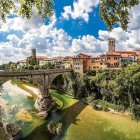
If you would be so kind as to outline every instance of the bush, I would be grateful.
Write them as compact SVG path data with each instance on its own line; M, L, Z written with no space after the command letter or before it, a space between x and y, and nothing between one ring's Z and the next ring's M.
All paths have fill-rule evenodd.
M34 70L34 66L33 65L29 65L28 68L30 70Z
M132 117L137 120L140 120L140 105L132 105L131 111L132 113Z
M89 104L93 101L93 97L92 96L88 96L87 98L86 96L86 103Z
M120 112L120 111L123 112L125 111L125 107L121 105L118 105L111 103L101 100L94 100L91 104L94 109L95 104L96 105L98 105L102 106L102 110L107 111L108 111L108 108L110 108Z
M37 65L35 65L34 68L34 70L39 70L39 66Z

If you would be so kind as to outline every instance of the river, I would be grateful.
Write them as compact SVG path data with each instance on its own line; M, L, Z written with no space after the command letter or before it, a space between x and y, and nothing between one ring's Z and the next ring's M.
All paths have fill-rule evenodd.
M8 82L3 85L3 87L1 90L1 95L0 99L5 101L6 102L2 104L6 107L8 117L6 118L6 122L7 121L18 124L22 129L24 137L24 140L140 140L140 123L138 123L134 121L128 116L124 114L114 114L106 112L98 111L93 110L90 106L88 106L66 94L61 94L56 91L52 90L51 93L55 98L59 98L63 103L63 106L61 110L57 111L53 111L50 115L47 121L44 121L40 119L35 116L36 111L34 109L33 105L35 101L31 98L29 98L30 95L24 91L12 85ZM18 109L24 109L28 108L29 112L32 116L33 118L32 122L29 123L17 122L15 118L15 114L10 114L9 109L14 105L18 106ZM63 124L63 132L62 134L58 136L51 136L47 130L46 126L49 120L53 120L62 122Z

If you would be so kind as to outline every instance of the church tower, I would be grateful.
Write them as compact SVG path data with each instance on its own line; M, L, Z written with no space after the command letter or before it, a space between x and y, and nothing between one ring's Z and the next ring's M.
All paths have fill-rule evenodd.
M108 52L115 52L115 38L109 38L108 41Z
M33 65L37 65L36 50L37 49L32 48L31 51L31 57L30 64Z
M33 59L36 59L36 49L32 48L31 51L31 55Z

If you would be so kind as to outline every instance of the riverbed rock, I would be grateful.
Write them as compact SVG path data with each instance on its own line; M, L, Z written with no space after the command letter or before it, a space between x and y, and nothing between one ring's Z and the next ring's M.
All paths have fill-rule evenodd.
M94 109L99 111L102 110L102 106L100 105L94 105Z
M6 127L7 132L9 133L14 137L20 134L21 130L21 128L15 124L7 124Z
M36 109L40 112L46 111L47 112L51 110L56 104L52 97L50 96L52 95L50 95L46 97L44 97L40 94L37 98L37 99L34 106L35 108Z
M60 135L62 132L62 128L63 124L59 122L51 121L50 121L47 126L48 131L53 135Z
M0 106L0 118L2 121L4 117L5 119L5 114L6 116L5 111L4 107Z
M38 113L37 112L37 116L41 117L43 119L47 119L48 115L49 114L45 111L43 111Z
M13 105L12 107L11 105L11 112L9 113L14 114L18 112L18 106L17 105Z
M15 117L17 121L21 121L29 123L32 122L32 118L33 120L32 116L27 110L21 109L15 116Z
M117 114L118 112L115 110L111 108L108 108L108 111L113 114Z
M20 140L22 137L22 132L20 127L15 124L2 124L1 122L0 127L0 136L1 140Z

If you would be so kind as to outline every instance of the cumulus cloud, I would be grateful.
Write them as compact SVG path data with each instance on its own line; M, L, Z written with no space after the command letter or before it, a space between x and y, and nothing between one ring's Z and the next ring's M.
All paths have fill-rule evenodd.
M130 14L130 21L129 28L127 29L131 30L135 30L140 29L140 23L139 25L140 21L140 14L139 10L140 8L140 4L135 6L131 9Z
M72 19L82 19L86 22L90 21L89 20L89 15L93 10L93 8L97 6L99 4L99 0L76 0L78 1L74 1L73 6L65 6L64 9L64 13L63 11L62 16L63 18L68 20L71 16Z
M84 36L80 39L73 39L72 44L71 51L75 53L86 52L84 53L89 53L93 55L93 54L96 55L96 53L101 53L106 50L104 48L102 45L103 45L103 41L101 41L97 39L93 36L87 35L88 36Z
M8 41L4 42L0 42L0 63L3 63L11 61L17 61L25 58L30 55L30 49L33 47L37 49L38 56L39 55L46 55L50 57L55 56L59 56L74 55L81 52L87 53L93 55L93 56L98 55L105 51L107 51L108 45L108 37L112 37L116 38L116 46L117 50L133 50L136 48L140 48L140 28L136 21L140 18L139 17L138 9L139 5L133 8L133 15L127 31L124 31L120 28L114 28L111 32L107 31L99 30L98 34L98 38L95 37L91 35L85 35L78 38L73 38L69 35L62 29L58 29L55 25L57 21L57 19L54 14L53 18L52 19L48 25L45 25L40 17L36 17L36 18L33 17L28 21L17 16L13 18L9 18L6 23L0 23L1 29L0 27L0 32L5 32L9 31L14 30L15 32L11 34L10 32L7 38ZM86 0L87 2L91 1L91 4L87 4L89 8L86 9L88 10L80 10L85 13L84 17L79 17L85 19L86 15L86 13L89 14L92 10L91 6L94 2L94 7L98 1L90 0ZM64 17L69 19L71 15L71 11L72 13L76 12L76 8L72 8L70 5L69 7L65 7L68 14L64 15L67 17ZM21 31L23 34L21 38L17 33L16 35L16 31ZM75 18L79 18L78 14ZM82 6L85 0L81 0L83 1ZM78 3L80 1L78 1L74 3Z
M110 37L112 37L116 39L116 49L119 50L135 50L136 48L140 48L140 37L139 39L140 33L140 29L136 30L126 31L124 31L120 28L114 28L111 32L100 30L99 31L99 38L103 40L106 40L107 43L107 39Z

